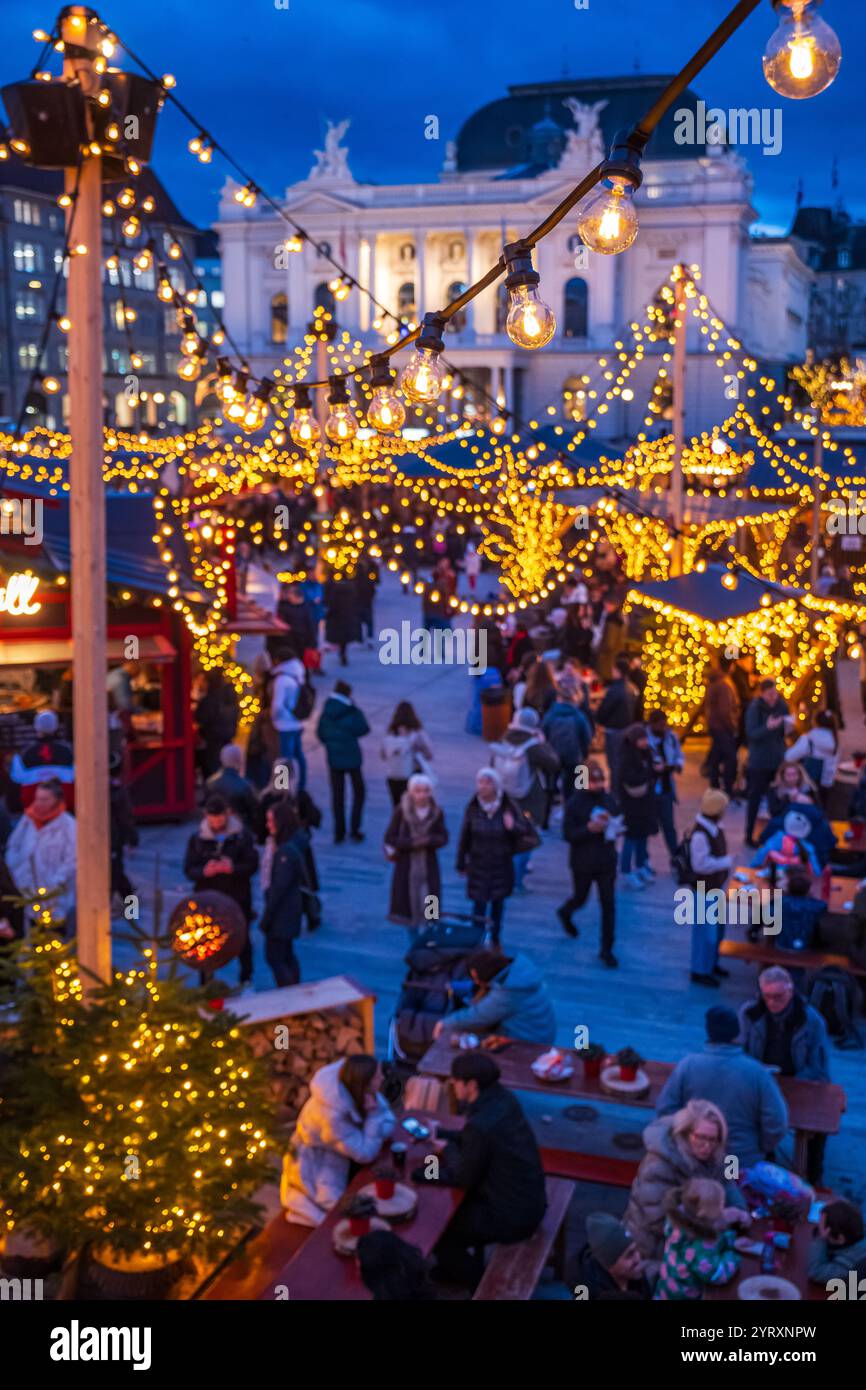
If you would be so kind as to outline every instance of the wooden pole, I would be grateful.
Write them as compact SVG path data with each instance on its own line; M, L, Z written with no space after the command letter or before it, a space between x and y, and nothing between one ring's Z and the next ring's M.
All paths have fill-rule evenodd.
M678 533L674 538L669 571L670 578L682 575L683 555L682 527L683 523L683 456L685 444L685 406L687 305L684 272L677 281L676 289L673 364L672 401L673 414L672 425L674 451L670 487L670 504L671 520Z
M74 217L72 246L86 246L86 253L70 256L67 301L72 327L69 337L70 516L75 768L76 778L77 870L76 888L77 950L84 988L92 987L94 976L107 982L111 971L107 703L106 677L107 671L105 529L105 493L103 481L103 409L102 196L101 157L88 154L79 171L66 171L66 192L78 194L66 216ZM74 6L63 15L61 34L66 45L77 49L88 48L96 31L90 26L91 10ZM92 54L64 56L64 76L78 79L86 95L99 87Z

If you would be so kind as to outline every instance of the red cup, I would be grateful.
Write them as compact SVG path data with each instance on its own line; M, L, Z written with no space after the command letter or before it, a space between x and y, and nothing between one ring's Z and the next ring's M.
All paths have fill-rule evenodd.
M360 1237L368 1233L370 1229L370 1218L367 1216L358 1217L350 1215L349 1220L350 1235Z
M598 1057L594 1058L587 1058L583 1059L584 1076L588 1079L599 1079L602 1066L602 1058Z
M620 1079L624 1081L632 1081L636 1080L637 1074L637 1068L633 1066L620 1065Z
M395 1186L395 1179L392 1177L380 1177L375 1179L375 1192L377 1197L383 1199L389 1199L394 1196Z

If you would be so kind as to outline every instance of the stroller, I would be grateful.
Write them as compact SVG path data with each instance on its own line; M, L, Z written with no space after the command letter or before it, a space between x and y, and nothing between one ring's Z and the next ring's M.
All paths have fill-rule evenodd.
M431 1044L434 1024L453 1008L456 994L470 991L471 985L465 969L465 959L482 944L485 927L474 923L471 917L456 914L447 921L440 920L418 929L405 958L408 972L402 984L395 1012L389 1024L388 1058L393 1070L402 1072L404 1078L413 1073ZM465 985L463 991L454 990L457 984Z

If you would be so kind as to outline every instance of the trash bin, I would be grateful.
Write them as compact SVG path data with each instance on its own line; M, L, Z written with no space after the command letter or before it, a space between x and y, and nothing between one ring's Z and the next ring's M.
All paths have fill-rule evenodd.
M483 689L480 694L482 713L482 737L489 742L498 741L504 734L508 727L511 716L511 692L504 684Z

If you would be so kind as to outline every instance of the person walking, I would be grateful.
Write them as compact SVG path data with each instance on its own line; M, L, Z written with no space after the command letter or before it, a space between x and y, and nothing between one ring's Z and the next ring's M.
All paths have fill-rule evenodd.
M407 701L400 701L395 708L381 747L381 756L386 765L386 778L393 807L398 806L413 773L425 772L429 775L429 769L424 765L433 760L433 750L413 705Z
M726 794L719 790L708 789L702 797L697 818L687 837L685 872L679 876L680 885L696 890L701 884L706 892L723 888L733 863L721 825L729 803ZM718 987L720 978L729 974L718 962L719 946L724 934L724 922L707 922L703 913L700 922L695 911L691 940L691 980L704 986Z
M282 759L295 761L298 769L298 786L302 789L306 786L307 766L303 746L304 721L312 711L313 694L304 665L291 647L284 647L282 658L271 670L271 720L279 740L279 752Z
M497 945L501 936L505 902L514 890L514 855L531 840L538 842L537 834L514 800L504 792L499 774L492 767L484 767L476 774L476 791L465 809L457 850L457 871L467 879L467 895L471 901L474 920Z
M360 640L360 626L356 591L352 580L341 577L337 572L326 582L324 592L326 641L338 650L340 666L348 666L347 649L350 643Z
M760 805L784 759L786 749L785 734L793 728L793 721L787 704L781 695L774 680L766 679L760 682L759 692L747 707L745 718L745 731L748 748L746 771L747 784L746 845L755 849L754 830Z
M737 779L737 755L740 720L740 704L736 688L727 671L720 666L710 670L707 680L707 689L704 704L704 716L711 743L706 765L710 786L717 789L721 786L729 798L734 796Z
M368 648L373 648L374 624L374 606L377 589L380 581L379 570L374 560L362 557L359 561L353 580L358 618L360 640L365 641Z
M540 727L541 721L535 709L526 705L515 715L501 740L489 746L490 765L499 773L504 791L513 799L536 828L546 828L560 766L559 757L546 741ZM532 852L525 849L515 857L515 890L521 893Z
M306 880L304 856L309 844L309 836L302 828L294 806L288 801L274 803L265 814L268 835L261 861L261 882L264 895L264 903L259 925L265 937L265 956L278 987L294 985L300 982L300 967L294 951L294 942L301 933L303 910L302 888Z
M317 627L312 607L298 583L283 584L275 615L288 629L287 637L294 651L302 658L306 651L317 648Z
M713 1005L705 1014L706 1043L700 1052L688 1054L679 1061L665 1083L656 1103L656 1114L663 1116L677 1112L691 1099L705 1099L718 1106L728 1125L729 1152L737 1157L742 1171L773 1154L787 1133L788 1117L785 1101L772 1074L737 1043L741 1025L734 1009Z
M658 818L671 861L678 845L674 808L677 802L675 777L684 771L684 757L678 736L669 726L666 714L661 710L653 710L648 717L647 726L648 742L656 774L655 795Z
M630 678L631 663L628 656L622 653L615 660L616 677L609 684L596 713L596 723L604 730L605 752L611 789L614 795L618 795L619 777L618 759L625 731L634 724L638 705L638 692Z
M249 929L252 916L252 879L257 870L259 857L251 834L222 796L212 795L205 804L204 813L198 829L188 840L183 867L183 874L191 880L195 891L202 892L209 890L222 893L236 902L242 911L247 927L246 938L239 956L241 990L251 987L253 974L253 955Z
M567 669L560 674L556 684L556 698L543 718L541 727L549 745L559 758L563 807L576 786L576 769L585 765L593 735L593 729L589 718L577 702L579 685L577 678Z
M566 803L563 824L563 837L569 845L572 894L557 910L559 920L568 937L576 938L579 934L571 915L585 904L594 883L597 887L601 911L600 958L605 965L613 969L619 964L613 950L615 931L615 882L617 867L616 831L619 823L616 811L616 802L606 787L604 770L600 764L591 761L587 768L588 787L574 790Z
M655 873L649 863L648 839L659 830L656 790L657 774L649 744L647 730L643 724L634 724L624 732L618 763L617 800L623 816L625 831L622 852L621 868L630 887L641 890L655 879Z
M349 834L353 841L362 841L364 837L361 827L362 815L365 798L365 787L362 771L363 757L359 739L371 731L367 719L352 699L352 688L346 681L338 680L320 715L317 727L317 737L325 748L329 769L334 827L334 844L343 843L346 834L345 797L345 780L348 775L352 790L352 801Z
M437 852L447 844L448 835L442 810L436 803L430 778L417 772L408 778L408 785L393 813L384 837L384 851L393 865L389 913L389 920L412 929L441 916L441 878Z

